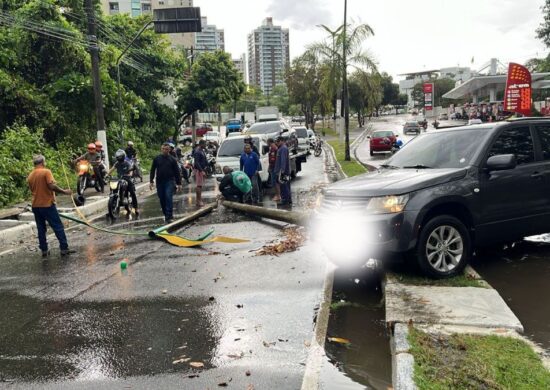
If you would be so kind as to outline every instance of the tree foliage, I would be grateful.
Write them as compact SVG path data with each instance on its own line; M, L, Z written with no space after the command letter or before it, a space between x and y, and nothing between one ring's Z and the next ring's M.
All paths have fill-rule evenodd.
M288 89L291 103L299 105L302 113L305 117L305 123L314 129L315 123L315 109L317 108L320 97L319 91L321 82L320 62L313 52L307 52L294 60L291 66L287 71L286 78L286 82Z

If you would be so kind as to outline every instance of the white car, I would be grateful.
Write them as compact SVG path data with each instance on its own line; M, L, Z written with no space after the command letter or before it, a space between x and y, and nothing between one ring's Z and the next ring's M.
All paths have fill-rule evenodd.
M476 119L469 119L467 124L469 125L482 124L482 123L481 119L480 119L474 118Z
M217 131L210 131L206 133L205 134L203 138L204 140L214 142L218 144L219 145L221 141L220 133Z
M294 128L296 131L296 135L298 139L298 149L303 150L309 150L309 140L308 129L304 126L295 126Z
M240 170L240 157L244 150L244 135L227 137L219 147L216 159L216 170L214 177L219 177L223 176L222 169L225 165L235 170ZM268 147L264 138L259 135L252 135L252 140L254 144L258 149L260 155L260 159L262 170L259 172L262 182L267 182L269 174L268 171L269 162L268 157Z

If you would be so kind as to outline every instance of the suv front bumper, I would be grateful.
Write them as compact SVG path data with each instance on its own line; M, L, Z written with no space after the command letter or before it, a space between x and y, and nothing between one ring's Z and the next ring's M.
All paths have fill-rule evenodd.
M391 214L361 215L324 214L316 213L312 219L312 232L314 240L320 243L327 256L336 266L354 268L364 265L370 258L383 259L397 253L405 253L415 247L418 233L418 229L415 225L417 213L412 211L406 211L401 213Z

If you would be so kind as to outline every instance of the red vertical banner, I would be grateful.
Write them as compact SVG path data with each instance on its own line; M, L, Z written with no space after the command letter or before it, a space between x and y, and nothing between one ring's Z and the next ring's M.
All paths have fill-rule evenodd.
M424 107L426 111L431 111L433 108L433 100L434 84L432 83L424 83L423 85L424 99Z
M519 113L526 116L531 115L531 75L528 69L521 65L514 63L510 63L509 66L506 86L504 100L504 110L506 111Z

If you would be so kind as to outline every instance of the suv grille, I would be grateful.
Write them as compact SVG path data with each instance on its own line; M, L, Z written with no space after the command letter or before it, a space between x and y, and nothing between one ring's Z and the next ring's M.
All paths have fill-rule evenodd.
M368 204L369 198L329 198L325 197L319 209L319 213L328 213L341 212L346 213L361 212L365 212Z

